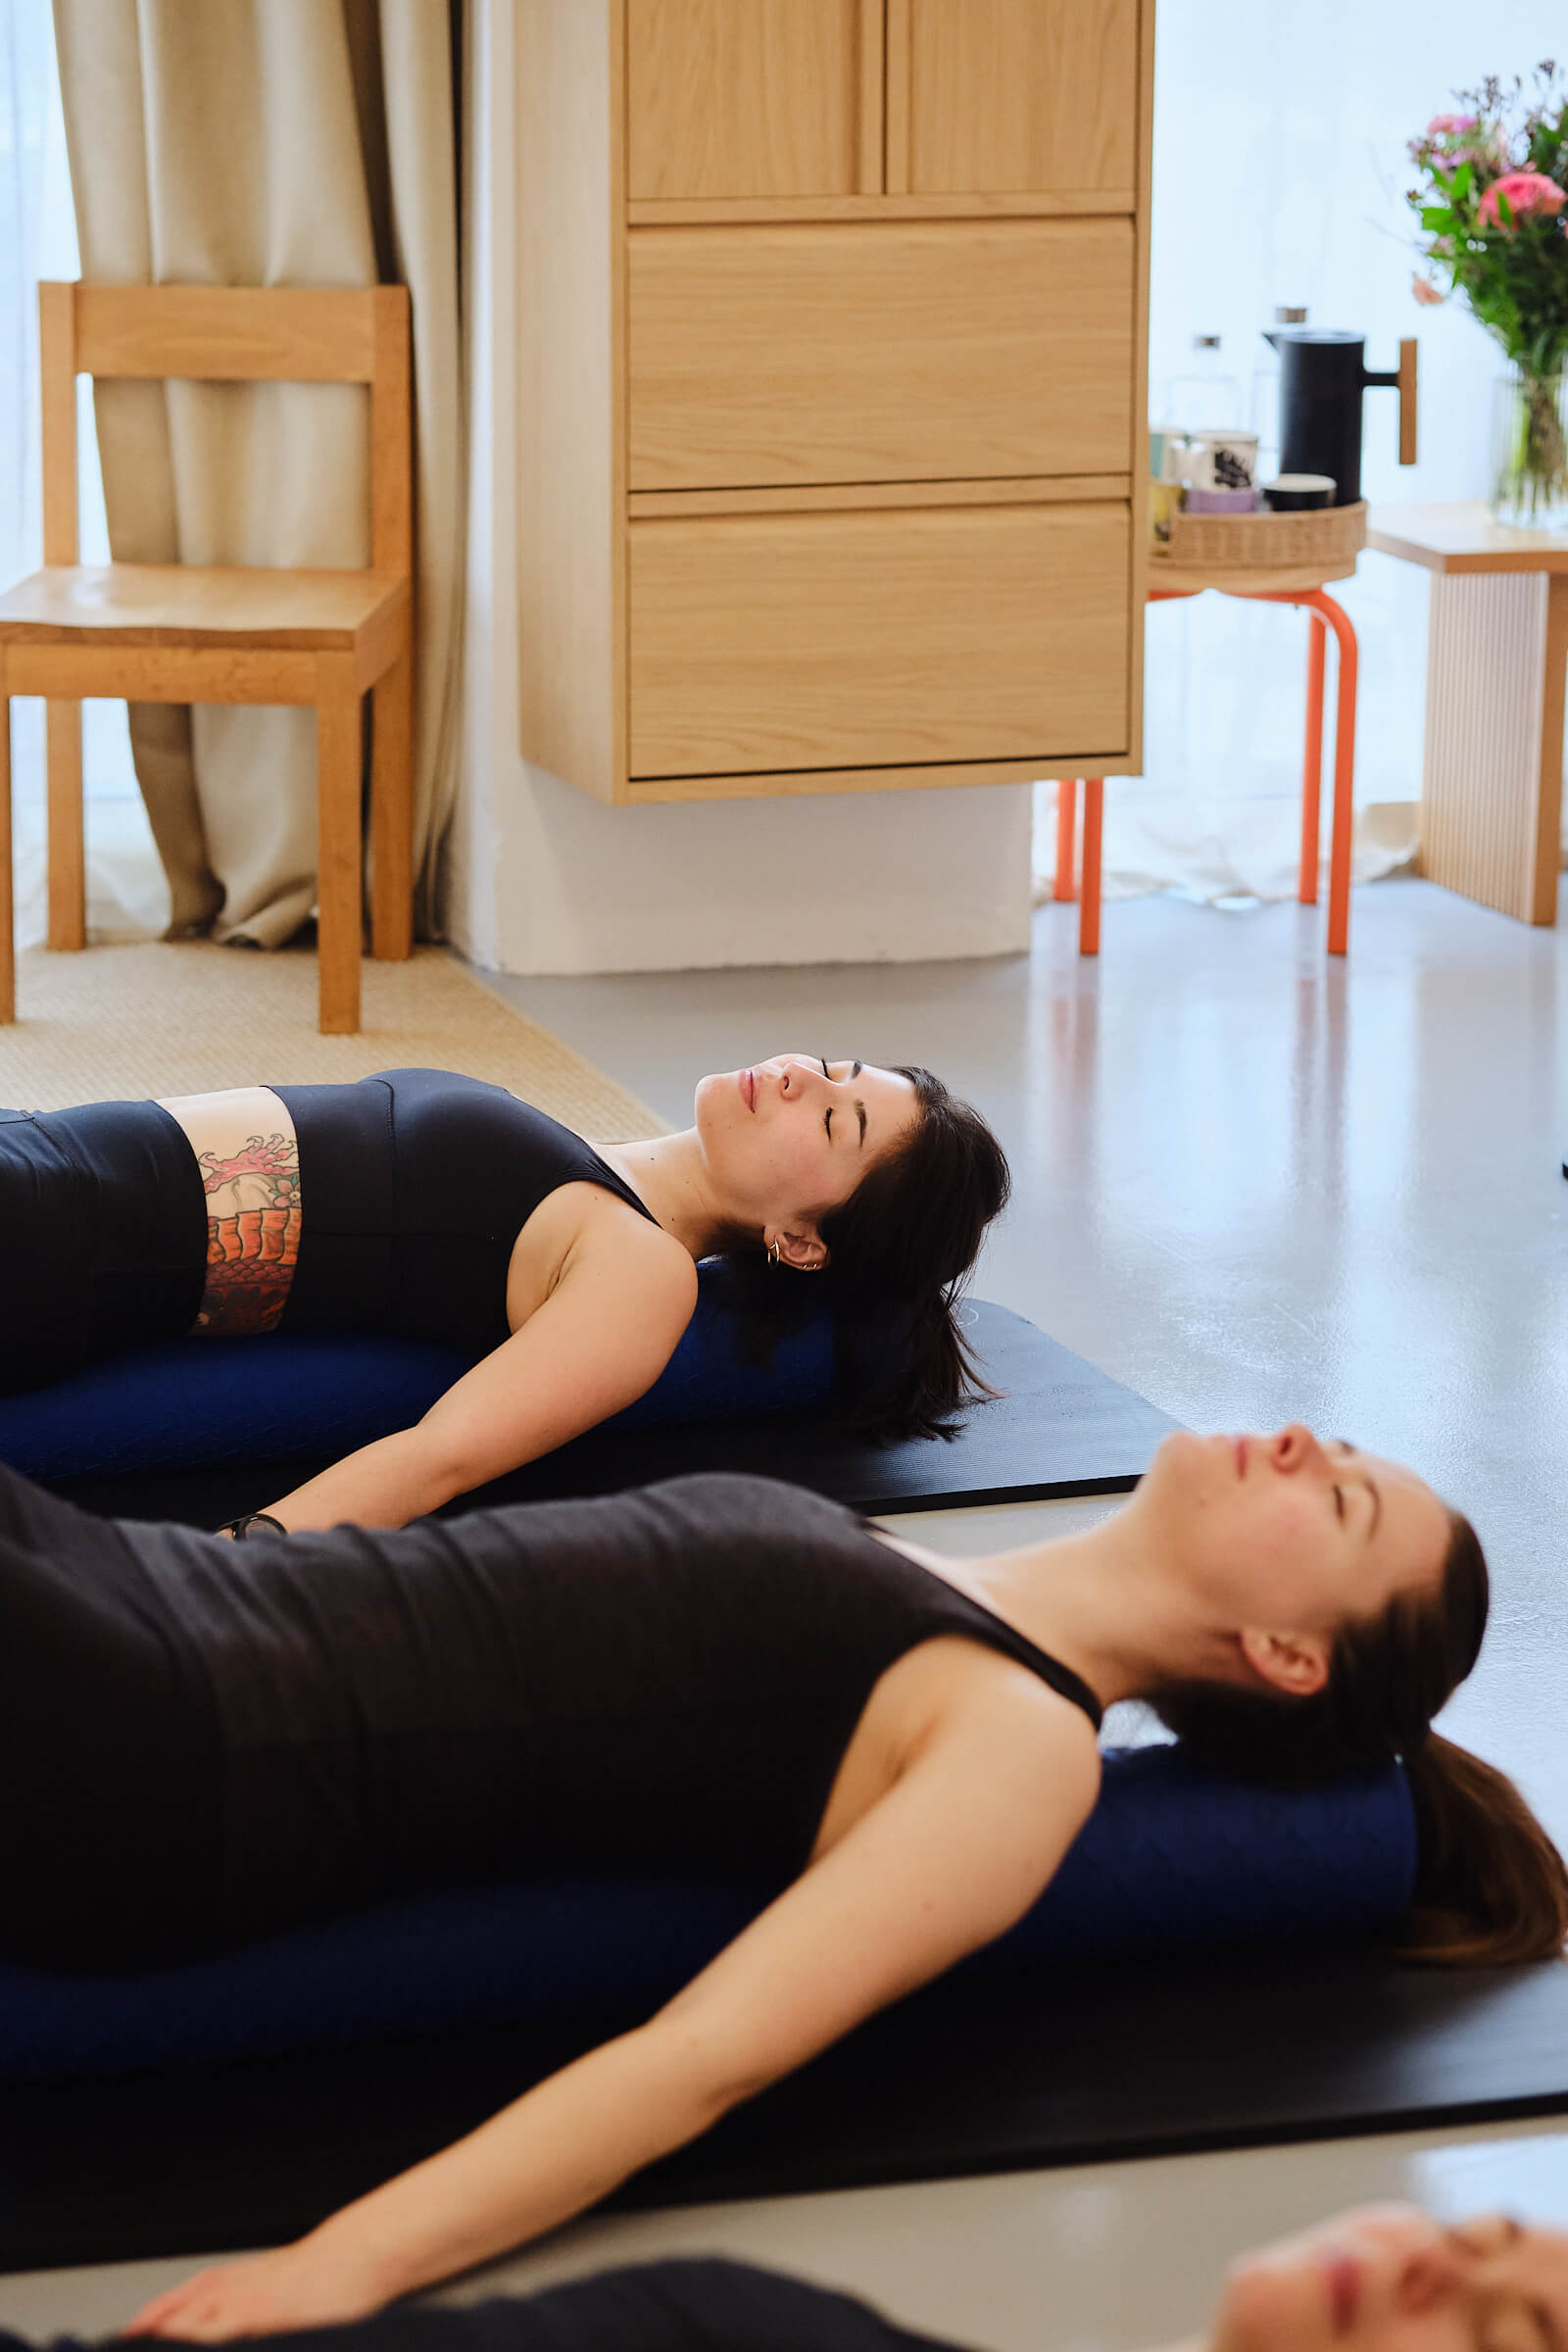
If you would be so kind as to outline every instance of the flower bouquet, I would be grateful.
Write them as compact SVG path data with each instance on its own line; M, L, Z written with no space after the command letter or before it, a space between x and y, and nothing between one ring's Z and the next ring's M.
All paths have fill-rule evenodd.
M1436 116L1408 150L1424 180L1407 199L1418 214L1428 270L1414 279L1416 299L1433 304L1457 291L1512 363L1513 374L1497 388L1494 510L1504 522L1544 527L1568 520L1568 405L1564 372L1568 357L1568 94L1552 61L1538 66L1529 83L1517 78L1508 86L1490 76L1476 91L1457 93L1462 112Z

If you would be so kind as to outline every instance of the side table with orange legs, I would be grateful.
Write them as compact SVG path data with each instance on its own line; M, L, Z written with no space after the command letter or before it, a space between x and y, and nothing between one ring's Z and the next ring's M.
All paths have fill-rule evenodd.
M1150 603L1189 598L1210 588L1227 595L1296 606L1308 612L1309 625L1298 898L1303 906L1317 903L1326 638L1332 627L1339 652L1327 946L1329 954L1347 954L1353 815L1353 776L1358 647L1353 625L1341 606L1325 592L1321 574L1204 572L1153 562L1146 597ZM1059 901L1080 900L1079 950L1085 956L1099 953L1103 779L1086 778L1085 783L1081 880L1073 883L1078 781L1064 778L1058 784L1056 875L1054 896Z

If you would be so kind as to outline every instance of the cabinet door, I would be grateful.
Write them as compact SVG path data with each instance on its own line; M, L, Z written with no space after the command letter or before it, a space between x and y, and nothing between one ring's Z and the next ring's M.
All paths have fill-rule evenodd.
M634 778L752 773L1114 755L1129 748L1130 510L1111 504L905 510L635 520L630 527L630 766Z
M627 0L627 195L632 200L777 198L871 193L880 187L882 0Z
M888 186L899 193L1001 193L1130 190L1134 187L1138 130L1138 0L888 0Z

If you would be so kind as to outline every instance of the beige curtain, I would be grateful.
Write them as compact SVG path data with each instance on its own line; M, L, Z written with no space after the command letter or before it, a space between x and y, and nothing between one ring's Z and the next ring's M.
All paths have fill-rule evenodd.
M53 0L64 108L84 278L94 281L327 286L398 281L411 286L414 345L417 602L416 808L419 928L432 929L434 857L455 794L463 511L453 9L449 0ZM359 386L102 382L94 392L112 552L121 561L315 566L360 566L368 557L368 395ZM206 932L275 947L297 930L316 903L314 714L296 710L135 706L129 713L136 771L172 895L172 936Z

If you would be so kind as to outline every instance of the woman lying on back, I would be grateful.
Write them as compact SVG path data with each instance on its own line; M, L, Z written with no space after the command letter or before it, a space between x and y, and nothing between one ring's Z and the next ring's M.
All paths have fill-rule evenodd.
M845 1408L891 1435L943 1428L975 1389L954 1316L955 1297L1009 1189L1005 1158L984 1122L927 1071L786 1054L698 1083L692 1127L673 1136L599 1150L498 1087L437 1070L396 1069L353 1085L248 1089L43 1114L0 1113L0 1394L40 1387L124 1348L188 1335L347 1331L448 1342L483 1357L415 1426L368 1445L267 1507L285 1528L402 1524L576 1437L646 1393L673 1353L697 1302L697 1260L721 1252L760 1346L818 1299L832 1311ZM906 1335L890 1350L890 1319Z
M1568 2233L1490 2214L1446 2227L1413 2206L1386 2205L1354 2209L1234 2261L1223 2279L1207 2328L1169 2352L1557 2352L1568 2339ZM603 2272L514 2299L390 2310L334 2340L330 2352L959 2352L959 2347L891 2323L858 2299L778 2274L726 2260L678 2258ZM1046 2280L1037 2341L1050 2352L1053 2309ZM0 2352L29 2352L18 2339L0 2337Z
M159 2332L212 2338L353 2317L552 2228L1014 1923L1049 1884L1096 1801L1102 1706L1148 1698L1204 1760L1243 1776L1308 1784L1404 1757L1418 1815L1423 1866L1404 1943L1429 1959L1512 1961L1557 1951L1568 1929L1568 1881L1557 1853L1506 1780L1428 1729L1476 1657L1487 1617L1487 1573L1473 1531L1409 1471L1292 1428L1271 1439L1171 1437L1127 1506L1089 1534L961 1562L909 1546L805 1491L749 1478L691 1478L603 1500L519 1506L397 1530L265 1535L237 1549L190 1530L95 1520L10 1478L0 1488L0 1950L52 1967L156 1965L423 1886L573 1869L770 1881L771 1904L659 2014L541 2082L466 2138L329 2219L295 2245L202 2275L149 2309Z

